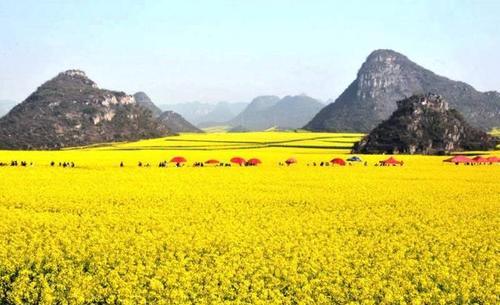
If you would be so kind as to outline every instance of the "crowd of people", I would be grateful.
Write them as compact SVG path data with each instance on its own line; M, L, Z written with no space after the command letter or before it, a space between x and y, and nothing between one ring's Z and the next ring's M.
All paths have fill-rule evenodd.
M223 162L213 159L203 162L198 161L191 164L190 167L222 167L241 166L246 167L253 166L257 166L262 163L259 159L254 158L246 161L240 157L236 162L233 157L230 163ZM307 166L315 167L342 166L352 166L358 164L365 166L369 165L367 161L363 161L358 156L345 159L341 158L335 158L330 161L312 162L306 163ZM478 157L471 159L461 156L457 156L442 161L456 164L475 165L482 165L500 163L500 158L494 157ZM0 167L23 167L34 166L34 162L22 160L12 160L9 162L0 162ZM373 165L377 167L400 166L405 165L404 161L397 160L393 157L378 162ZM185 167L187 163L186 159L182 158L178 163L174 158L170 162L161 160L158 164L158 168L165 168L170 165L173 167ZM72 161L52 161L48 164L52 167L75 168L76 164ZM290 166L298 162L295 158L290 158L283 162L278 162L278 166ZM147 162L139 161L135 164L139 167L151 167L151 163ZM126 167L124 160L119 163L119 167Z
M15 167L20 166L22 167L33 166L33 162L21 161L13 160L9 163L0 162L0 166L10 166Z
M0 167L8 166L15 167L19 166L22 167L34 166L34 162L30 161L31 162L25 161L12 160L10 163L0 162ZM55 167L56 165L59 167L69 167L73 168L76 167L75 163L73 162L60 162L56 163L55 161L52 161L49 163L51 167Z
M404 161L400 161L399 164L385 163L383 162L375 163L374 166L402 166L404 165Z
M73 162L67 162L63 161L65 162L58 162L57 165L59 167L65 167L63 168L69 167L73 168L75 167L75 163ZM50 164L51 167L55 167L56 166L56 162L55 161L51 161Z
M20 161L14 160L9 163L0 162L0 167L5 166L20 166L24 167L29 166L33 166L34 162ZM59 162L51 161L50 164L51 167L55 167L72 168L76 167L75 162L72 161L68 162L67 161ZM321 167L328 166L334 166L337 164L330 162L325 162L317 162L307 163L307 166L317 166ZM213 164L214 167L231 167L233 164L221 162L217 164ZM151 167L151 163L139 161L137 163L137 167ZM169 162L165 161L158 162L158 168L164 168L169 166ZM208 165L203 162L194 162L191 167L204 167ZM257 164L249 162L243 162L235 165L244 166L257 166ZM182 162L171 162L176 167L182 167L186 164ZM290 166L292 163L284 162L279 162L278 165L281 166ZM375 166L390 166L387 164L380 163L382 164L375 164ZM122 160L119 164L120 167L125 167L125 164ZM366 161L362 163L364 166L368 166L368 163ZM354 165L350 162L345 165L351 166ZM401 161L399 165L402 166L403 162Z
M214 167L231 167L232 165L231 163L227 163L221 162L219 163L214 165ZM164 168L168 167L169 163L170 162L164 161L162 161L158 163L158 167L160 168ZM208 166L203 162L195 162L190 166L195 167L201 167ZM151 167L150 163L145 163L141 161L138 161L137 166L138 167ZM184 167L186 163L180 162L172 162L169 164L173 164L174 167ZM119 167L124 167L126 166L125 162L121 161L119 164ZM245 163L246 164L241 164L241 166L255 166L255 164Z
M311 163L307 163L307 166L314 166L312 167L318 166L322 167L327 166L335 166L335 164L330 162L313 162ZM291 164L280 162L279 165L281 166L285 166L285 165L289 166ZM368 166L368 162L367 164L366 160L363 164L364 166ZM351 166L354 164L350 162L346 164L349 166ZM377 166L377 164L374 165ZM345 165L340 165L343 166Z
M257 166L258 164L250 162L234 163L234 164L222 162L213 164L214 163L208 164L205 162L195 162L191 164L191 167L204 167L212 165L212 167L230 167L234 165L247 167L252 166ZM183 162L174 162L162 161L158 163L158 168L164 168L169 166L170 163L174 167L184 167L187 165ZM321 167L330 166L337 166L336 163L325 161L327 162L321 161L323 162L317 162L307 163L307 166L311 166L313 167L317 166ZM137 163L137 167L151 167L150 163L140 161ZM277 166L289 166L293 163L285 162L279 162ZM121 161L119 164L120 167L126 167L125 162ZM384 163L378 164L378 163L374 166L390 166ZM353 166L353 163L351 161L343 165ZM358 162L368 167L368 162ZM398 165L402 166L403 162L401 161Z

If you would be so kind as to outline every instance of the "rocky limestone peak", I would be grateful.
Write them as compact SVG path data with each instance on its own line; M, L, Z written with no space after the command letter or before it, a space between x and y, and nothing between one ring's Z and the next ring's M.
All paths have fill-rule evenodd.
M408 60L408 58L404 55L400 53L390 49L378 49L369 54L366 60L366 64L367 63L391 64L397 61L404 60Z
M60 73L60 74L71 77L78 77L87 78L87 76L85 72L81 70L75 69L71 69Z
M498 139L470 126L456 110L448 108L448 103L442 96L430 93L423 95L415 95L411 97L397 102L397 110L385 121L380 124L354 147L354 153L386 153L395 154L399 153L414 154L438 154L469 150L485 150L494 149L498 143Z
M391 50L376 50L369 55L358 72L357 81L357 96L361 99L374 99L385 94L386 91L391 90L404 91L407 82L406 75L407 67L412 65L406 56Z
M404 55L394 51L390 50L376 50L368 56L358 72L358 78L365 76L365 78L371 74L376 75L383 75L387 73L401 73L401 66L411 64L411 61Z
M500 94L493 92L478 92L471 86L462 82L454 81L442 76L437 75L431 71L420 66L400 53L390 50L376 50L369 55L359 70L356 78L336 100L325 107L306 125L305 129L314 131L351 132L368 132L392 114L397 108L396 102L407 98L411 96L431 92L441 95L449 102L450 106L462 114L468 121L473 126L486 130L500 126Z
M429 93L424 95L420 95L410 99L406 99L399 101L396 103L399 110L403 108L411 108L414 112L421 111L424 109L430 109L437 112L444 113L449 110L449 106L447 101L441 96L437 94Z
M5 116L0 119L0 148L9 149L57 149L65 147L78 146L104 142L137 140L168 135L172 133L165 125L153 118L151 112L135 102L134 97L123 92L97 88L94 82L87 77L84 72L76 70L70 70L59 74L39 87L24 101L15 107Z
M70 69L60 73L54 78L46 82L41 86L50 87L61 87L68 88L85 87L98 88L97 84L93 80L89 79L84 71L75 69Z

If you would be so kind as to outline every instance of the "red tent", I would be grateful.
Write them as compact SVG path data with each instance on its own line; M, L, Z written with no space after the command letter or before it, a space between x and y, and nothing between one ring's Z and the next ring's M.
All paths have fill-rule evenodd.
M296 158L290 158L288 159L284 162L288 165L293 164L298 162Z
M214 159L210 159L210 160L205 161L205 164L217 164L221 163L219 161Z
M346 163L343 159L339 158L335 158L330 161L330 162L335 165L336 164L341 166L345 166L346 164Z
M492 157L488 157L487 160L488 163L500 163L500 159L499 157L491 156Z
M459 156L454 156L454 157L443 160L443 162L447 162L459 164L457 163L473 163L476 161L474 160L464 156L458 155Z
M383 165L401 165L403 164L402 161L399 161L394 158L395 157L392 157L392 156L387 159L382 161L378 161Z
M245 163L245 159L240 157L234 157L230 159L231 164L232 163L235 163L241 165Z
M183 163L188 161L183 157L179 156L175 156L177 157L173 157L170 161L170 162L175 163Z
M489 159L481 156L477 156L473 158L474 161L478 163L486 163L490 162L487 160Z
M251 158L253 159L249 159L247 162L248 164L253 165L257 165L262 163L262 161L256 158Z

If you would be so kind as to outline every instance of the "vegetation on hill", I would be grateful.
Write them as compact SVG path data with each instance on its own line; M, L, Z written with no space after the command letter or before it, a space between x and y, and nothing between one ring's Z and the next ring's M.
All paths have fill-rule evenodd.
M79 146L102 142L136 140L164 136L170 133L168 129L154 119L150 111L138 105L132 96L119 92L101 89L81 71L75 70L70 70L60 74L42 85L23 102L15 107L5 116L0 119L0 148L15 149L56 149L71 146Z
M398 153L417 154L442 154L459 151L474 150L485 150L494 149L500 141L478 129L471 127L455 109L448 109L448 103L440 96L432 94L426 95L417 95L398 102L398 107L388 120L381 123L355 146L354 151L360 153L386 153L393 154Z

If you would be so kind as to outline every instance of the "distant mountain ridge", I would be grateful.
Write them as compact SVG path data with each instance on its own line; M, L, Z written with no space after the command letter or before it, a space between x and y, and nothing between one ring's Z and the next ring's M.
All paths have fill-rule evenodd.
M220 125L232 119L242 111L248 104L246 103L236 103L222 102L218 102L212 110L208 113L202 116L197 119L197 125L200 127L208 127Z
M138 92L133 95L135 99L139 105L151 111L153 117L155 118L164 125L172 132L177 133L183 133L190 132L199 133L203 131L192 124L181 115L173 111L162 111L151 99L146 93L142 92Z
M359 70L357 77L335 101L323 108L304 128L313 131L327 131L366 132L371 130L378 124L389 117L396 108L396 101L404 99L415 94L421 94L429 92L442 95L449 102L450 106L460 112L471 125L486 130L500 126L500 92L478 92L470 85L440 76L416 64L400 53L390 50L376 50L370 54Z
M228 122L229 126L237 127L241 130L265 130L274 127L281 129L296 129L301 127L311 119L324 105L319 101L311 97L304 95L298 95L296 96L286 96L281 99L276 96L261 96L256 98L237 116Z
M208 103L204 103L197 101L192 102L181 103L169 104L159 104L159 108L163 111L173 111L178 113L191 122L196 123L198 118L207 114L213 109L214 105Z
M396 154L400 153L409 154L445 154L453 152L468 150L487 150L494 149L500 140L493 137L478 129L471 127L457 111L449 108L448 104L441 96L432 94L418 95L397 102L398 109L385 121L380 124L358 143L354 147L353 153Z
M214 103L192 102L187 103L171 104L163 104L159 106L163 111L170 110L174 111L180 114L193 124L205 127L219 125L228 121L235 117L239 113L247 106L247 103L240 103L222 102Z

